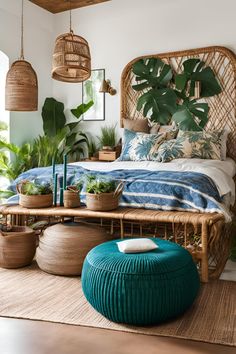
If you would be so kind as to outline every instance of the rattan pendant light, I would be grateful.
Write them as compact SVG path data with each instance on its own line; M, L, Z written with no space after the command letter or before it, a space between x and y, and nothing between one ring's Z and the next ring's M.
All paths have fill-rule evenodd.
M74 34L72 29L71 20L71 7L70 10L70 32L58 36L55 43L55 47L53 57L53 61L52 78L56 80L66 82L73 83L77 83L82 82L88 79L91 75L91 59L89 46L87 41L82 37Z
M14 62L13 63L7 74L6 80L5 95L5 109L9 111L37 111L38 107L38 85L37 76L34 70L29 62L24 59L23 36L24 32L23 22L24 18L24 5L23 0L22 1L21 29L21 52L20 59Z

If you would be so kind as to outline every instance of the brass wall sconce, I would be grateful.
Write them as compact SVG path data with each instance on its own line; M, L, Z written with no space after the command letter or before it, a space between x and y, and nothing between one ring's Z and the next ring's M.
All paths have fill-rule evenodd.
M103 80L101 87L99 91L99 92L104 93L108 93L113 96L114 95L117 93L117 90L112 87L111 84L110 80Z

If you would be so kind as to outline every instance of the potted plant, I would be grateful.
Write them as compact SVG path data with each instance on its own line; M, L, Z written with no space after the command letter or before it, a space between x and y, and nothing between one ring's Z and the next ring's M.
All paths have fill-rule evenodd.
M26 208L39 208L48 207L52 206L53 202L53 192L52 187L49 183L43 184L39 184L38 182L34 181L24 180L17 184L17 191L19 195L19 205L20 205Z
M107 150L114 151L114 149L116 145L117 138L116 127L115 125L111 126L105 126L101 128L101 133L100 137L98 137L102 150Z
M64 207L69 208L75 208L80 206L80 193L82 189L83 185L84 184L80 181L79 181L74 184L75 185L67 186L67 188L64 192Z
M91 137L88 141L87 146L88 144L88 156L91 161L96 161L98 160L98 156L96 156L98 151L98 150L95 140Z
M96 176L88 176L86 186L86 204L88 209L96 211L107 211L112 210L117 208L119 204L119 199L122 193L123 189L123 182L118 183L116 180L110 179L106 179L102 177Z

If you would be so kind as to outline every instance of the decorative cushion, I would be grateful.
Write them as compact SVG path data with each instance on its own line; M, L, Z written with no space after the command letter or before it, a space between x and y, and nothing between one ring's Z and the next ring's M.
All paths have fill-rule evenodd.
M166 133L150 134L139 133L135 132L125 129L124 132L124 141L121 154L119 160L122 161L128 161L130 160L135 161L156 160L157 156L157 152L160 145L165 139Z
M221 160L223 157L226 158L226 147L227 135L224 130L216 130L212 131L179 131L178 137L183 137L187 138L193 147L193 157L197 157L205 159L217 159Z
M160 239L152 238L153 242L157 244L158 248L147 253L127 254L119 252L116 242L122 242L122 240L116 240L105 243L96 247L88 253L83 266L82 275L82 288L85 296L89 303L100 313L112 321L120 323L125 323L133 325L153 325L175 317L181 314L191 306L197 295L200 285L199 277L196 266L193 261L190 253L180 246L174 243Z
M161 133L166 133L166 138L164 139L168 140L175 139L178 133L178 128L174 125L176 124L171 124L173 125L166 125L160 126L159 131Z
M199 132L181 131L178 135L177 139L173 139L165 142L159 147L157 160L163 162L168 162L174 159L181 158L195 158L208 159L221 160L221 140L222 132Z
M157 248L158 248L158 245L150 239L148 238L137 238L135 239L125 240L117 243L119 251L125 253L137 253L148 252Z
M124 128L133 131L138 132L149 133L150 128L149 127L148 119L144 118L146 119L138 119L134 120L130 119L124 119L123 122Z
M150 120L148 120L149 124L149 129L150 129L149 133L152 134L158 134L160 128L160 124L153 122Z

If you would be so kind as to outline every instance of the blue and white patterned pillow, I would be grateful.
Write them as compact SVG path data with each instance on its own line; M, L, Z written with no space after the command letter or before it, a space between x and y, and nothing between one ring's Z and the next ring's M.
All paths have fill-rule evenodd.
M119 160L122 161L144 161L149 160L149 161L157 159L158 151L159 147L165 139L167 133L149 134L131 131L126 129L124 131L124 141L122 151Z

